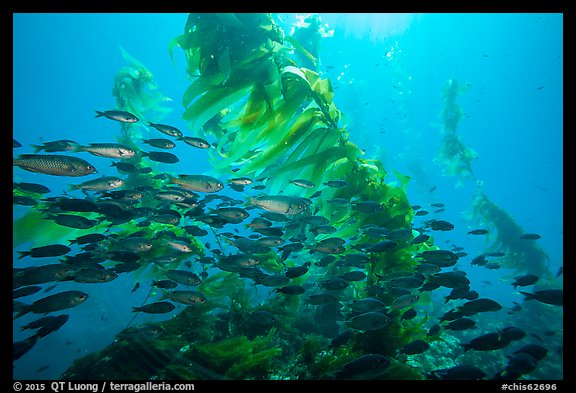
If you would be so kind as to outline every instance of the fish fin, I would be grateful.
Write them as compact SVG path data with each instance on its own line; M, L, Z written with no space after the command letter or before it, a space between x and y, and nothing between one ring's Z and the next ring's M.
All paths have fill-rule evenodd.
M19 255L20 254L18 258L16 259L21 259L25 257L26 256L31 255L31 251L18 251Z
M31 145L34 149L34 154L36 154L44 149L44 147L40 145L31 144Z
M469 349L470 351L471 347L470 345L466 343L467 344L460 344L462 347L464 351L465 354Z
M96 114L95 118L96 117L106 116L104 112L100 111L97 111L96 109Z
M519 291L521 294L525 296L525 299L523 300L531 300L536 298L536 296L532 293L525 292L523 291Z
M17 313L13 320L17 319L27 314L32 311L32 307L29 305L25 306L23 306L23 309Z

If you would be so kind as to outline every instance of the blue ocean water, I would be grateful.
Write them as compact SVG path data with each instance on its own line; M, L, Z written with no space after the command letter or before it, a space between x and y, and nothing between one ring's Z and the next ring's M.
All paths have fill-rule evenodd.
M471 166L487 197L506 211L526 232L541 234L538 244L549 256L548 269L555 274L563 264L563 18L560 14L319 14L334 36L321 39L320 74L330 79L335 91L334 102L344 115L341 121L350 132L350 140L366 152L366 156L381 160L394 182L392 169L411 177L406 194L411 203L428 207L433 203L444 203L445 211L414 219L415 227L431 217L453 222L456 230L435 234L435 245L459 245L471 256L481 254L488 245L486 237L466 235L474 226L466 217L478 183L443 175L443 165L435 159L442 137L441 112L443 105L442 92L449 80L457 80L468 87L456 100L466 113L457 130L462 142L479 154ZM114 75L124 64L121 47L151 70L162 94L173 100L164 104L173 110L161 122L183 128L181 97L190 83L181 52L174 50L174 63L168 53L169 41L183 32L187 14L14 14L13 67L13 136L23 147L14 150L14 154L33 153L31 146L58 139L69 139L82 143L115 141L119 131L116 123L94 118L95 110L114 109L115 102L111 92ZM32 350L14 363L13 379L57 379L76 359L108 346L132 318L131 308L142 304L148 291L143 288L130 294L136 280L128 273L109 283L81 287L90 295L90 302L68 311L72 317L61 329L39 340ZM482 296L499 301L506 310L524 298L510 286L514 270L486 269L466 263L461 264ZM179 144L171 151L181 159L177 165L158 164L160 168L178 173L209 173L208 152ZM68 190L70 179L25 172L14 166L14 181L42 183L51 189L50 197ZM561 356L548 354L547 373L537 374L535 378L554 379L561 373ZM108 158L90 156L100 175L117 175ZM14 342L28 338L30 331L20 331L20 327L38 317L27 315L14 321ZM278 14L274 18L287 34L298 20L296 14ZM17 252L30 249L25 243L14 250L14 267L26 267L37 261L17 260ZM168 316L137 315L135 323L160 320ZM59 290L78 288L77 282L60 282ZM24 214L28 207L14 205L14 219ZM441 304L448 290L438 290L437 304ZM43 296L41 292L24 300L28 303ZM548 322L555 327L561 326L561 313L558 321ZM553 353L558 345L556 340L548 350Z

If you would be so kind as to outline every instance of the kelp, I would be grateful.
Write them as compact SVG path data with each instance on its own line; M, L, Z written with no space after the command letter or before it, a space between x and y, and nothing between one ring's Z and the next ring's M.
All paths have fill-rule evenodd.
M216 141L216 147L207 151L214 177L243 176L261 180L268 194L296 195L311 198L317 191L322 196L312 199L312 206L300 216L318 215L327 218L338 230L331 235L348 239L345 253L357 254L359 245L373 244L377 240L361 234L359 228L370 223L391 229L411 229L414 213L406 195L409 178L396 172L391 180L380 161L363 157L364 153L349 138L350 132L340 124L341 113L334 103L334 91L330 81L311 69L298 66L291 49L298 47L296 37L287 39L269 14L190 14L183 33L169 44L170 57L176 48L183 49L191 84L183 95L183 118L193 132ZM180 355L190 361L190 371L182 370L177 362L166 363L154 375L169 376L168 370L181 370L182 375L203 378L212 374L226 378L243 379L329 378L345 364L374 348L392 357L414 335L424 335L423 326L416 324L405 330L396 312L387 327L328 354L318 342L306 344L306 336L316 330L324 342L338 333L343 314L339 304L310 307L303 296L292 296L277 292L278 287L267 287L243 278L239 274L223 271L209 274L197 288L208 298L202 308L188 307L169 321L159 324L165 327L161 339L149 341L153 349L173 353L176 346ZM377 283L382 276L411 271L416 262L411 256L422 250L437 248L430 242L414 245L407 240L399 240L393 250L371 253L366 264L367 281L352 283L339 294L351 300L368 297L367 288ZM323 271L314 267L309 274L290 284L318 288L318 281L344 271L335 264ZM290 259L283 261L275 253L261 254L260 269L268 274L281 274L285 267L295 265ZM249 323L252 312L267 311L277 318L273 327ZM381 204L382 210L369 214L354 209L354 202L371 201ZM177 329L191 330L190 316L201 310L194 323L203 333L195 336L179 333ZM417 374L406 368L394 367L388 378L411 377ZM305 189L289 184L292 179L306 179L316 184L314 189ZM313 359L317 363L309 370L303 371L299 359ZM326 182L343 179L347 185L341 188L327 187ZM333 198L342 198L352 203L345 207L329 203ZM305 244L311 244L327 236L314 237L308 232ZM136 185L141 180L139 175L131 175ZM198 242L197 254L203 254L203 246ZM124 141L129 144L132 137L126 132ZM146 180L156 189L155 180ZM386 301L391 303L396 299L391 295ZM284 237L291 237L288 229Z
M157 90L158 86L151 71L140 62L121 47L120 48L123 59L128 63L115 74L112 94L116 101L116 109L129 112L135 115L140 121L132 124L122 123L121 127L123 133L127 134L130 138L124 138L129 140L136 136L141 136L141 134L130 135L136 130L142 127L146 127L147 122L157 122L173 109L162 106L163 103L171 101L171 99L163 95Z
M492 242L487 248L486 252L498 251L506 253L503 257L499 259L499 264L503 267L513 269L519 273L528 272L543 277L551 274L547 263L549 259L548 255L534 242L524 240L521 237L525 232L521 226L516 223L512 216L501 207L492 202L483 192L479 187L474 196L471 208L466 212L469 219L479 226L490 229L490 233L495 233Z
M443 139L437 154L438 159L443 165L445 174L459 177L458 182L465 180L473 181L476 185L476 189L470 209L466 213L467 218L475 225L491 229L487 238L492 238L492 243L487 247L486 252L493 252L498 251L506 254L498 263L503 267L513 269L519 273L524 272L540 275L550 275L547 265L548 255L534 243L523 240L520 236L526 232L517 224L512 216L504 209L493 202L484 193L482 189L483 182L478 180L472 171L471 162L479 156L472 149L467 147L462 143L457 134L457 128L463 117L463 111L457 100L458 96L467 89L459 82L450 78L443 92L444 100L444 107L441 114L443 121Z
M456 101L459 95L466 90L457 80L449 79L443 93L444 99L444 105L441 116L443 122L442 135L442 140L437 152L436 161L443 165L443 173L448 176L458 176L462 179L476 180L471 165L472 162L478 158L478 154L472 149L463 144L457 132L458 126L463 117L463 111L460 105Z

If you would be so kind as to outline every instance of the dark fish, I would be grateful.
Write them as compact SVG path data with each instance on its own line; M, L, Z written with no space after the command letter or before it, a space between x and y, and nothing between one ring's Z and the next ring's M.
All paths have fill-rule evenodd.
M42 289L40 286L27 286L25 287L24 287L13 290L13 294L12 298L14 299L31 295L35 293L36 293Z
M476 323L475 321L469 318L465 317L461 317L450 322L445 326L445 329L458 331L461 330L471 329L475 327Z
M182 136L182 132L178 129L175 127L169 125L150 123L148 125L167 135L174 137L178 137L177 138Z
M353 310L359 312L380 311L384 311L387 305L377 298L367 297L368 298L358 299L347 305Z
M13 204L25 206L35 206L38 202L37 200L31 197L19 195L14 195L12 199L13 203Z
M100 212L100 208L99 205L92 201L87 199L75 198L58 197L54 198L47 198L43 200L50 206L46 211L51 212L67 211L72 212Z
M485 351L496 350L501 349L507 346L511 341L497 332L492 332L477 337L471 340L469 343L461 344L465 352L471 349L478 351Z
M440 267L434 264L428 263L421 263L414 268L415 272L422 274L427 274L436 273L440 271L441 269Z
M425 210L420 210L414 213L415 216L424 216L429 214L429 212Z
M467 285L464 286L456 287L452 289L450 293L446 296L445 297L445 302L446 304L449 300L453 300L465 298L465 297L468 293L470 291L470 287Z
M523 352L519 353L514 355L509 359L507 364L504 369L497 373L494 378L495 379L513 380L518 379L523 375L532 372L536 367L539 361L532 356Z
M484 229L476 229L468 232L468 234L477 235L483 235L488 233L488 230Z
M485 298L480 298L464 303L462 306L458 307L458 311L463 313L467 316L473 315L480 312L493 312L502 309L502 306L497 302L491 299Z
M367 276L364 272L357 270L353 271L349 272L343 273L340 277L347 281L355 281L353 282L365 280Z
M322 293L318 294L311 295L306 299L306 303L313 305L322 305L334 303L338 301L338 299L335 295L328 293Z
M13 183L14 185L14 189L18 189L25 192L40 194L45 194L50 192L51 190L47 187L43 185L35 183L32 183L23 182L19 183Z
M175 269L173 270L169 270L163 273L167 278L177 283L188 286L195 286L200 284L201 280L199 276L194 273L188 271Z
M304 245L301 243L290 243L278 248L282 251L281 260L285 261L292 252L298 251L304 248ZM288 275L298 274L304 271L304 275L306 272L308 267L312 263L308 262L302 266L293 268L290 269L298 269L293 272L286 275L290 278L296 278ZM306 271L303 270L306 269Z
M134 123L138 121L138 118L134 115L126 111L112 110L108 110L106 111L96 111L97 115L94 117L105 117L109 119L125 123Z
M340 188L348 186L348 183L344 180L331 180L333 181L324 182L323 184L329 187L336 188Z
M135 165L130 163L124 162L112 162L111 166L115 167L120 171L131 173L135 173L139 171L139 168Z
M515 355L521 353L525 353L530 355L534 358L539 361L545 358L548 352L548 350L544 347L537 344L528 344L514 352Z
M179 139L183 141L187 144L194 147L202 149L206 149L210 148L210 144L205 140L201 138L195 137L184 136L180 138Z
M319 287L330 290L342 290L348 287L349 285L348 281L345 280L341 278L336 277L327 280L319 281L318 284Z
M286 277L290 278L291 279L300 277L307 273L311 264L310 262L307 262L303 264L303 265L290 268L285 272Z
M89 229L98 224L98 220L91 220L85 217L80 216L73 214L56 214L48 217L52 220L57 224L67 227L78 229Z
M178 284L170 280L160 280L156 281L153 281L152 284L158 288L165 289L172 289L176 287L177 287Z
M12 350L13 354L13 361L17 360L33 348L36 343L38 339L38 336L34 335L25 339L20 341L14 342Z
M365 252L378 253L388 251L393 249L396 248L397 244L395 241L391 240L385 239L366 248Z
M91 164L84 160L79 158L69 156L59 155L23 154L17 158L13 158L13 166L18 166L23 169L28 171L33 172L57 176L65 176L76 177L88 175L97 171Z
M429 349L430 346L428 342L421 339L417 339L407 344L402 348L401 348L399 352L404 354L409 355L419 354L424 352Z
M423 259L428 263L434 264L440 267L450 267L456 264L459 258L456 254L450 251L446 250L426 250L417 254L418 257Z
M416 317L417 316L417 312L415 309L411 308L407 310L401 315L401 321L404 320L410 320Z
M558 270L555 275L555 277L560 277L563 273L563 266L561 266Z
M52 317L48 317L36 331L36 336L40 337L44 337L51 333L56 331L62 327L69 319L69 315L65 314Z
M402 276L393 279L387 282L386 286L390 288L398 287L399 288L409 289L413 289L421 287L424 282L418 278L414 276ZM378 275L379 278L382 277Z
M71 140L57 140L55 141L46 142L41 145L32 145L35 154L41 151L44 151L49 153L56 152L70 151L74 149L75 142Z
M443 207L446 205L442 203L432 203L431 206L436 207Z
M68 278L70 273L73 269L69 266L59 263L55 264L52 264L35 267L31 267L22 269L14 269L13 280L14 289L23 286L42 284L55 281L60 281L66 278Z
M50 245L39 247L33 248L28 251L19 251L20 255L17 259L20 259L29 256L34 258L45 257L54 257L63 255L67 253L72 250L65 245L55 244L54 245Z
M142 142L147 144L153 147L164 149L171 149L175 147L177 145L172 141L167 139L161 138L154 138L150 139L143 139Z
M105 235L98 233L95 233L91 234L80 236L75 239L71 240L69 240L70 244L77 244L81 245L82 244L97 243L101 242L106 239L106 235Z
M102 283L109 282L117 278L118 274L110 269L88 268L84 268L78 270L71 274L73 281L80 283Z
M360 380L375 379L387 370L391 363L387 357L379 354L368 354L346 364L334 374L334 379L341 380Z
M275 291L278 292L288 295L298 295L303 294L306 290L305 288L299 285L287 285L289 286L285 286L278 288L276 288Z
M563 289L552 289L548 290L535 291L534 293L530 293L521 291L519 292L525 296L524 301L532 300L538 300L538 301L546 304L559 306L563 306Z
M466 277L466 276L459 271L452 271L450 272L446 272L436 273L428 277L428 280L433 283L437 284L441 286L451 288L455 288L469 285L470 281Z
M171 303L164 301L152 303L143 306L137 307L132 307L132 312L142 312L150 314L162 314L167 313L175 309L175 306Z
M30 305L25 305L22 311L19 312L14 319L18 318L30 312L39 313L47 313L61 310L77 306L86 300L89 296L85 293L80 291L66 291L57 293L35 301Z
M500 330L500 334L510 340L515 341L519 340L526 336L526 332L522 329L516 327L510 326Z
M518 286L527 286L531 285L535 283L539 280L539 277L534 275L528 274L527 275L514 277L514 281L515 280L512 284L516 290L517 285Z
M541 238L541 235L534 233L528 233L520 236L520 239L529 240L536 240Z
M390 323L391 319L385 314L379 312L373 311L369 311L362 314L360 314L354 317L348 322L348 326L353 329L358 330L376 330L384 327Z
M429 330L427 333L427 335L428 337L437 335L441 330L442 329L440 324L434 324Z
M171 153L167 152L158 152L154 151L148 152L143 151L141 152L144 157L148 157L150 160L163 163L170 164L174 164L178 162L179 162L179 158L175 155Z
M379 202L375 201L360 201L362 202L358 202L352 203L353 209L362 213L367 214L375 214L383 210L384 208Z
M137 154L134 150L127 146L121 144L115 143L91 143L86 146L75 146L74 152L88 152L96 156L110 158L117 158L126 159L134 157Z
M352 329L345 329L345 330L338 334L331 342L328 348L328 350L337 348L343 345L346 345L354 335L355 331Z
M449 231L453 229L454 229L454 225L446 221L442 220L430 220L425 223L425 227L431 229L435 231Z
M453 367L431 371L431 375L432 379L451 380L480 380L486 377L486 373L474 365L462 364Z
M199 227L195 225L187 225L189 226L184 226L184 228L187 234L194 236L201 237L208 235L208 231Z

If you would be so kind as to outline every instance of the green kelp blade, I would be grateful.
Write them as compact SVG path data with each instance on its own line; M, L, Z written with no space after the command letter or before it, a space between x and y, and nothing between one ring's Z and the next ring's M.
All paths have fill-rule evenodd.
M410 178L411 177L403 174L394 169L392 169L392 171L395 176L400 182L400 188L401 188L403 192L407 192L407 189Z
M271 146L256 158L245 164L244 169L247 171L254 171L258 169L274 163L279 156L291 150L291 149L300 139L304 137L307 133L319 119L316 115L316 108L309 108L296 120L288 132L279 142L270 141Z
M293 48L309 59L313 64L315 67L317 64L317 59L299 43L300 42L291 36L286 36L285 39L288 42L293 46Z
M59 243L65 244L71 239L90 233L103 233L107 231L106 223L101 223L89 229L76 229L60 225L49 219L36 209L29 209L28 212L18 219L13 221L13 247L14 249L27 242L31 242L31 247L36 247ZM93 218L88 215L87 218Z
M195 101L191 103L184 113L183 116L184 119L193 122L193 127L200 126L217 114L223 109L236 102L248 94L249 91L252 87L250 83L246 83L242 85L234 87L221 87L215 88L205 93Z

